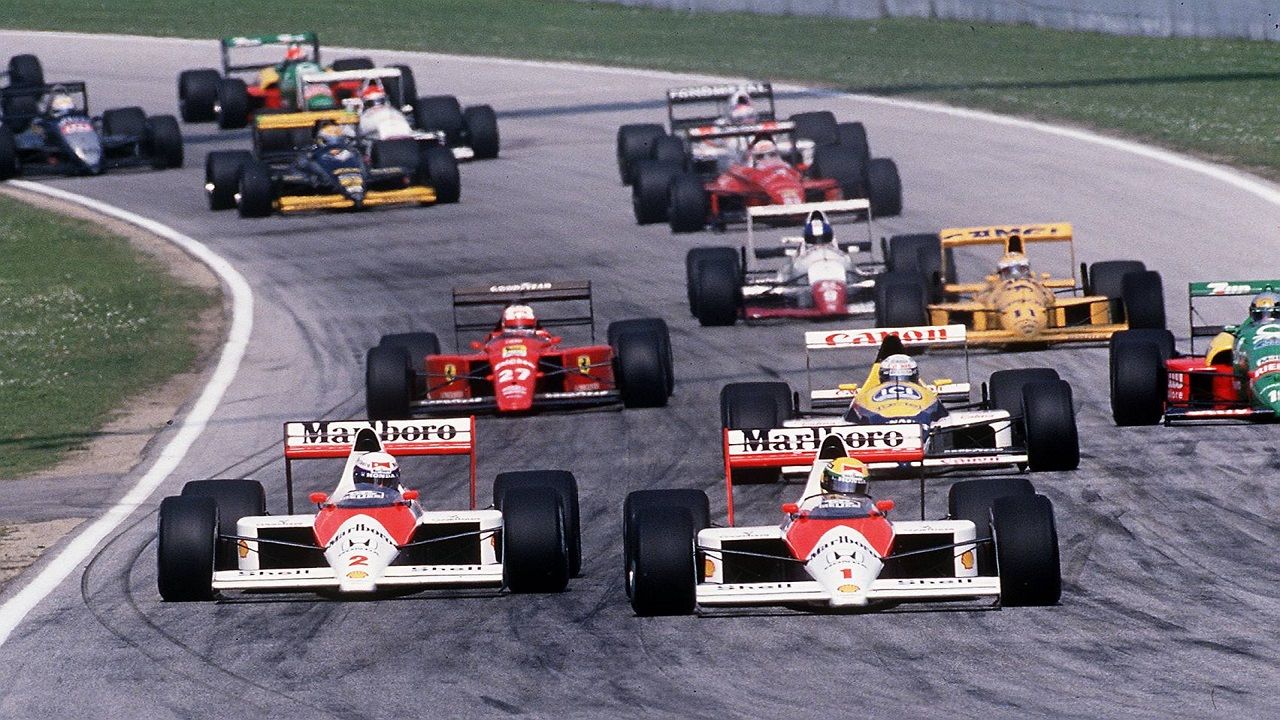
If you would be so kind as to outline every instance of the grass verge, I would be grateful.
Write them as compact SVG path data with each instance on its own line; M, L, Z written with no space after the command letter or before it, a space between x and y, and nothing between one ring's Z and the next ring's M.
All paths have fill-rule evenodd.
M191 367L198 353L190 321L217 299L212 294L177 282L155 261L135 253L126 239L109 233L90 222L58 216L7 197L0 197L0 364L0 478L15 476L54 465L66 451L83 446L127 398Z
M826 18L762 17L739 13L695 14L560 0L436 0L412 4L393 0L338 0L319 13L314 0L274 0L269 3L209 3L202 0L7 0L3 24L19 28L135 33L210 38L233 34L315 29L324 43L575 61L745 75L817 83L855 91L925 98L1111 130L1253 168L1280 177L1280 114L1273 112L1273 101L1280 93L1280 44L1238 40L1138 38L1010 26L919 20L844 21ZM209 62L216 65L216 47L210 43Z

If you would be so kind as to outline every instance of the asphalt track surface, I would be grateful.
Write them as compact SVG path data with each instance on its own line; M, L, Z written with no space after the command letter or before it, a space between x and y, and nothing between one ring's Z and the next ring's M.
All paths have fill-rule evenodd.
M686 311L682 260L687 247L738 241L740 234L673 237L665 227L636 227L613 163L614 132L621 122L658 121L662 89L688 80L658 74L376 51L374 59L411 64L422 92L456 92L465 102L490 102L501 111L502 158L463 167L463 201L456 206L249 220L207 210L201 190L204 151L244 145L248 135L186 125L187 168L50 182L146 215L207 243L247 276L256 294L254 336L238 377L180 470L26 620L0 650L0 718L130 718L681 717L1273 717L1280 674L1274 629L1280 622L1275 427L1114 428L1109 419L1104 348L973 356L973 382L1000 368L1054 365L1074 386L1084 454L1080 471L1032 477L1057 508L1065 585L1061 606L1041 609L905 611L868 615L816 615L772 610L703 617L637 619L626 602L620 575L620 506L628 490L665 486L705 488L722 520L717 395L724 382L774 378L803 383L802 325L700 329ZM583 511L584 573L563 596L419 595L393 601L335 602L304 595L202 604L161 604L155 589L155 507L190 478L245 476L265 481L271 511L283 512L282 420L355 417L363 413L363 355L382 333L435 328L449 348L449 287L507 281L582 278L595 282L599 321L656 314L671 323L679 386L668 409L479 420L481 495L499 470L546 467L571 469L579 478ZM1184 335L1185 282L1195 279L1269 276L1280 207L1201 173L1040 130L848 98L790 96L779 103L784 114L823 107L866 122L875 154L896 158L906 186L906 212L879 228L884 234L962 224L1062 220L1074 222L1082 259L1136 258L1163 272L1172 327ZM151 113L174 112L177 71L215 63L216 44L0 32L4 53L38 52L50 79L87 79L95 109L137 103ZM67 479L66 486L7 484L6 517L91 513L117 500L147 465L129 473ZM433 508L464 506L465 476L437 464L407 465L408 475ZM753 487L739 494L740 521L771 522L795 488ZM908 517L917 498L910 483L883 483L876 494L896 497ZM929 516L945 512L945 482L928 493ZM956 359L928 360L925 373L953 372ZM311 489L328 489L323 471L310 471Z

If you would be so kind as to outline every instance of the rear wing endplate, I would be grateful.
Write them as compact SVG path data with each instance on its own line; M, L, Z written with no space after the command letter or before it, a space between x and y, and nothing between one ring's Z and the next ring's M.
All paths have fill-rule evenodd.
M585 302L587 310L586 315L578 314L558 315L540 319L541 325L546 328L559 327L589 326L594 343L594 311L590 281L571 282L524 282L512 284L497 284L486 287L458 288L453 289L453 305L455 340L462 331L491 330L498 324L492 319L481 322L462 321L459 317L459 309L517 304L576 302Z

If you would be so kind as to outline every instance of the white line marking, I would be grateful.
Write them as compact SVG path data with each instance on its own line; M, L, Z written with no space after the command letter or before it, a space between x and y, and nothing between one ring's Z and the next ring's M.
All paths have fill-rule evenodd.
M100 201L41 184L24 181L9 181L12 186L78 204L101 214L130 223L172 242L211 268L230 291L232 316L228 337L212 375L174 437L163 449L154 463L120 501L82 531L24 587L0 607L0 645L4 644L23 619L48 595L93 553L96 547L135 511L178 466L201 433L236 375L247 347L252 328L253 296L248 282L230 263L203 244L165 225Z

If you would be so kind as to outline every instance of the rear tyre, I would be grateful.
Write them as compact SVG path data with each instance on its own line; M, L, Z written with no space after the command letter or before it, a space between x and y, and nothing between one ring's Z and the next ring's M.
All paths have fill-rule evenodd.
M1023 387L1031 383L1035 383L1056 381L1060 379L1057 371L1051 368L1024 368L1020 369L995 371L990 375L988 383L988 408L1007 411L1014 417L1020 416L1023 408Z
M814 111L794 114L789 118L796 125L793 134L793 138L812 140L817 147L831 146L839 144L841 140L839 129L834 114L829 111Z
M265 493L260 482L248 479L213 479L188 481L180 492L183 497L206 497L213 498L217 507L219 528L228 534L238 534L238 521L244 517L260 517L266 515L266 504ZM238 540L224 539L217 543L215 565L217 570L233 570L238 568Z
M20 54L11 57L8 62L9 88L14 89L36 87L45 85L42 65L37 56L32 54Z
M503 501L503 577L506 588L514 593L543 593L562 592L567 586L570 575L570 554L567 529L560 499L555 491L548 487L517 487L506 492Z
M672 181L680 172L680 168L674 165L661 163L650 159L641 159L635 164L632 192L633 211L638 224L643 225L667 221L670 201L670 189Z
M427 356L440 354L441 348L438 336L431 332L409 332L383 335L380 339L379 346L404 348L408 354L411 366L416 369L425 367L424 361Z
M697 575L695 545L690 539L693 534L693 522L687 509L675 507L652 507L639 512L634 523L633 544L628 561L627 579L633 610L639 616L683 615L692 613L696 606Z
M669 202L668 217L672 231L676 233L696 232L702 230L706 224L709 204L706 191L701 180L696 174L686 173L675 176L669 187Z
M1078 435L1074 412L1071 387L1065 380L1029 383L1022 388L1022 413L1025 425L1025 433L1029 467L1033 471L1064 471L1078 469L1080 459Z
M164 601L177 602L213 599L212 579L215 565L216 546L219 533L217 504L211 497L179 497L164 497L159 508L157 560L157 583L159 593Z
M1161 275L1156 270L1125 273L1121 281L1123 305L1129 328L1136 329L1166 329L1166 319Z
M688 158L686 154L684 144L679 138L669 135L664 135L653 140L649 157L660 162L679 166L683 168L688 168Z
M1109 348L1110 386L1110 401L1113 419L1118 426L1155 425L1163 415L1168 382L1165 360L1158 345L1130 334L1145 331L1123 331L1112 336Z
M248 123L249 115L249 98L247 84L240 78L223 78L219 84L215 109L215 113L218 124L221 129L236 129L245 127Z
M872 159L867 165L866 190L873 217L890 217L900 215L902 208L902 191L900 178L896 164L893 160L886 158Z
M152 162L152 167L158 169L169 169L182 167L184 161L183 142L177 119L170 115L158 115L146 119L146 146Z
M373 420L406 419L410 417L410 403L414 384L413 365L408 351L404 346L380 345L369 350L366 356L366 408L368 417Z
M178 102L180 114L183 121L188 123L209 122L215 119L214 107L217 100L221 77L217 70L211 69L183 70L178 77Z
M498 157L500 146L500 138L496 114L490 105L479 105L466 108L463 114L463 120L467 133L470 146L476 159L490 159Z
M507 493L518 488L546 488L556 492L568 543L570 577L578 577L581 572L581 545L578 488L575 477L571 472L560 470L536 470L532 471L516 471L499 473L495 479L493 494L496 509L505 510Z
M350 58L341 58L332 62L331 69L336 72L356 70L370 70L375 69L375 65L371 58L367 57L354 57Z
M845 199L867 198L867 191L865 186L866 168L862 163L856 150L836 145L819 145L815 150L812 170L817 177L837 180ZM876 215L874 207L871 211Z
M210 209L215 211L231 209L236 206L235 196L242 167L253 159L249 151L212 151L207 154L205 179L206 183L206 192Z
M661 125L649 123L643 124L629 124L621 126L617 133L616 150L619 172L623 184L628 185L632 184L637 163L643 159L651 157L650 148L658 139L666 135Z
M418 99L414 105L414 113L419 127L424 130L434 130L443 131L446 135L446 143L451 147L462 144L462 135L465 129L465 123L460 104L455 96L426 96Z
M874 312L876 327L905 327L927 325L928 317L926 289L921 276L915 273L888 272L882 274L877 278L874 290Z
M743 382L726 384L720 394L722 428L733 430L773 428L779 427L794 416L792 390L786 382ZM775 483L781 478L781 470L776 468L749 468L734 471L733 478L736 483Z
M6 126L0 125L0 180L5 180L18 176L20 169L15 138L12 130Z
M991 538L990 521L991 506L995 499L1008 496L1032 496L1035 492L1031 482L1024 477L997 477L958 482L952 485L948 494L948 518L955 520L969 520L975 524L976 539ZM993 542L979 543L976 548L976 566L979 576L993 576L997 574L995 549Z
M667 404L669 383L666 362L670 344L669 338L652 329L636 329L616 334L612 344L615 361L615 378L624 406L628 408L641 408L662 407Z
M238 210L241 217L248 218L257 218L266 217L271 214L274 202L274 192L269 169L265 164L257 161L248 161L241 168L238 186Z
M740 263L740 255L736 249L728 247L699 247L690 249L686 255L686 279L688 300L691 315L697 318L699 301L698 286L698 276L703 263L728 263L736 265Z
M425 171L426 179L435 190L438 203L445 204L457 203L460 198L460 173L458 163L450 150L438 145L428 144L420 147L419 168Z
M742 301L742 274L739 255L735 252L704 255L698 264L691 288L691 297L696 299L694 314L702 326L731 326L737 322Z
M668 397L673 393L675 382L674 368L669 329L664 319L656 318L639 318L616 321L609 324L607 328L607 342L611 347L615 344L618 337L631 332L640 332L652 334L657 337L667 383L666 390Z
M1061 595L1061 573L1058 541L1052 503L1043 495L1018 495L999 498L992 503L991 523L1001 587L1001 604L1005 606L1048 606L1057 604Z
M868 165L872 160L865 128L861 122L844 122L837 125L838 143L841 147L853 150L864 166Z
M689 540L695 543L697 533L710 526L710 513L708 496L704 491L691 489L657 489L633 491L626 496L623 509L624 571L624 578L628 578L635 546L636 520L641 511L654 508L672 508L686 510L692 522ZM631 583L627 581L625 587L630 598L632 590Z
M110 108L102 113L102 130L104 135L115 136L133 136L141 139L147 131L147 118L144 111L139 107Z
M416 81L412 69L404 65L392 65L391 68L399 70L401 74L400 78L387 78L385 86L389 96L395 104L396 108L399 109L412 104L417 97Z

